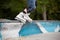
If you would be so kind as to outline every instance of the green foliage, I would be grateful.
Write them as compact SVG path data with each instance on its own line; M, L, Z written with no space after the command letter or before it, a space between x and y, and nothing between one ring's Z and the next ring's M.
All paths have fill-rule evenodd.
M48 21L49 19L52 20L60 20L60 0L55 1L57 0L37 0L37 6L36 10L31 13L30 17L35 20L39 20L43 19L43 13L46 11ZM25 6L26 8L27 4L26 5L27 1L25 0L0 0L0 18L15 19L14 18L15 16L24 9ZM45 8L46 6L46 10L43 9ZM45 7L43 6L45 5Z
M12 19L21 11L23 11L21 10L25 7L25 3L24 0L1 0L0 3L0 18L5 18Z

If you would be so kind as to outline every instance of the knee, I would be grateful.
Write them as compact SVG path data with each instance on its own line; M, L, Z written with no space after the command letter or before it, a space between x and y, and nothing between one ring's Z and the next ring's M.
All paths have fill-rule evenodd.
M35 7L30 7L26 10L29 10L27 11L28 13L31 12L37 8Z
M32 7L32 10L35 10L36 9L36 5L35 7Z

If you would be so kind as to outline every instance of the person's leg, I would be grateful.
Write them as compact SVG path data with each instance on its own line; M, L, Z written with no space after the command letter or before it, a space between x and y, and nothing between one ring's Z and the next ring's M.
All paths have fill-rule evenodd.
M34 10L35 10L37 5L37 1L35 0L27 0L27 12L29 13Z
M27 0L27 8L24 9L23 12L19 14L17 20L21 20L21 18L22 18L28 21L28 22L32 22L32 19L29 16L31 11L33 11L36 8L36 5L37 3L36 3L36 0ZM23 14L24 17L21 17L22 16L21 14ZM25 23L24 20L23 23ZM21 15L21 16L20 15Z
M25 14L24 17L28 22L32 22L32 20L29 16L32 11L36 9L37 3L36 2L38 1L34 0L27 0L27 8L24 9Z
M32 20L29 16L32 10L33 11L35 8L36 10L37 3L36 2L38 1L34 0L27 0L27 8L25 8L23 12L25 13L24 18L25 19L29 22L32 22Z

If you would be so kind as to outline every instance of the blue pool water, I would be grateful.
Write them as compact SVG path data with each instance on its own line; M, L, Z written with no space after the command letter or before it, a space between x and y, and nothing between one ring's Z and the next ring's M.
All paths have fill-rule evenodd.
M1 29L1 22L0 25L0 40L2 40Z
M58 28L57 27L60 23L60 22L56 22L52 21L53 22L40 22L41 25L49 32L54 32L54 29Z
M20 36L24 36L36 34L42 33L42 32L37 25L33 22L34 23L28 23L23 26L20 32L19 31ZM53 22L47 21L49 22L43 21L38 22L49 32L54 32L54 31L56 28L58 24L60 27L60 22L58 21L51 21Z
M19 33L21 37L22 36L32 35L35 34L42 33L39 28L35 23L28 23L24 25Z

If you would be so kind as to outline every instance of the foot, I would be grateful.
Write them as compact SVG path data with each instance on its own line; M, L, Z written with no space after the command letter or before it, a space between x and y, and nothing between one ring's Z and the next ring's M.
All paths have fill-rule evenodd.
M22 12L21 12L14 18L19 21L20 21L25 24L26 23L26 19L24 19L24 15L26 15Z
M27 13L27 9L24 9L24 11L19 13L15 18L16 19L19 21L23 22L21 23L26 23L26 21L31 22L32 22L32 19L29 17L30 13Z
M32 19L28 16L31 14L28 13L24 15L24 19L28 20L27 21L31 23L32 21Z
M25 7L24 12L25 12L24 19L26 19L28 22L32 22L32 19L29 17L30 13L27 13L27 9Z

